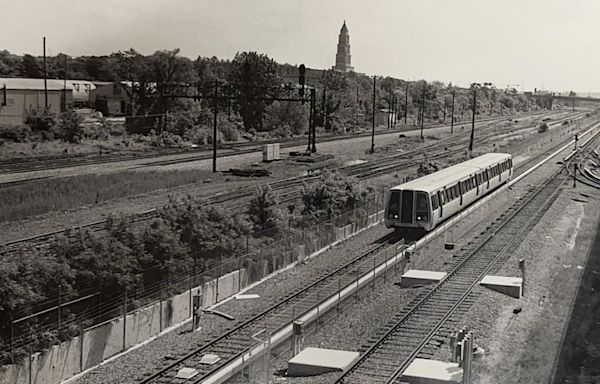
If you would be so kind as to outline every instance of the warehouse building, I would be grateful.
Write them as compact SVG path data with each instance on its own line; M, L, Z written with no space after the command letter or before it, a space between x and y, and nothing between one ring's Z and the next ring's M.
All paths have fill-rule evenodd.
M0 124L7 125L16 125L23 124L29 114L44 111L46 102L45 101L44 79L8 78L0 78ZM49 79L47 82L47 99L48 109L51 113L58 114L73 106L73 89L71 84L62 80Z

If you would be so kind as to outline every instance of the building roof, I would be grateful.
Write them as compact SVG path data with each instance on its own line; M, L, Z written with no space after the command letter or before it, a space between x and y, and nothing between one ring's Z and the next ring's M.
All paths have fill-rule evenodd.
M346 32L347 34L348 30L348 29L346 25L345 21L344 19L343 27L342 25L341 32Z
M502 161L511 158L511 154L499 153L488 153L452 166L397 186L392 188L394 190L402 190L406 189L429 192L434 192L442 188L451 186L459 180L466 179L477 172Z
M12 90L44 90L44 79L22 78L0 78L0 88L4 87L6 84L6 88ZM48 79L47 82L47 90L61 90L65 89L64 80ZM71 84L67 81L66 89L71 90L73 89Z

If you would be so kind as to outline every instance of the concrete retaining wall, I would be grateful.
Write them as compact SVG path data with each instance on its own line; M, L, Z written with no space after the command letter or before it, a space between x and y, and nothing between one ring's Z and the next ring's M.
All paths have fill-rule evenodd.
M190 318L191 297L199 293L203 295L203 307L208 307L238 292L249 283L246 270L232 272L218 278L218 298L217 294L217 279L211 281L158 303L151 304L128 313L125 320L121 317L95 326L83 332L83 339L78 336L40 353L35 353L25 358L18 364L4 366L0 367L0 384L57 384L84 370L95 366L107 359L125 350L160 334L164 329L180 323ZM352 236L365 228L355 224L350 224L343 227L334 227L321 233L319 237L307 238L304 244L291 249L291 256L283 259L291 261L301 261L313 255L320 253L331 246ZM368 216L367 226L376 225L383 217L383 211ZM264 269L273 269L273 264L269 268L265 264ZM277 261L278 268L281 262ZM123 337L124 328L126 337Z

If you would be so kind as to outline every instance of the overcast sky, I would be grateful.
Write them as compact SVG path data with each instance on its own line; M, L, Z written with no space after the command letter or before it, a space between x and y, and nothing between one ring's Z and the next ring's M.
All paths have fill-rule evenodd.
M329 68L334 65L337 40L341 24L346 20L350 34L352 63L358 72L408 79L428 79L464 85L474 82L493 82L498 87L519 83L521 89L534 89L600 91L600 0L277 0L29 0L11 1L5 0L0 7L0 48L16 53L42 54L42 35L47 37L47 52L52 55L62 52L72 55L98 55L133 48L147 55L159 49L181 48L182 54L193 59L200 55L230 59L239 51L254 50L266 54L280 63L303 64L313 68Z

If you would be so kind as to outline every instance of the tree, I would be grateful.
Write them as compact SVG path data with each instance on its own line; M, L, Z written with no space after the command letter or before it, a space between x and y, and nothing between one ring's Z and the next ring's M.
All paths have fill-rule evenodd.
M159 216L179 235L179 241L189 249L194 258L206 261L217 258L240 249L244 246L243 238L249 233L249 223L240 215L232 215L222 208L204 204L202 200L189 196L187 196L180 201L171 199L169 203L159 211Z
M271 230L269 234L273 235L278 232L279 227L284 220L284 216L279 206L279 201L269 185L264 186L266 187L259 187L256 195L250 202L248 213L251 221L254 225L255 229L259 231Z
M317 182L304 186L302 190L302 198L304 205L303 213L316 217L326 216L330 218L335 215L339 214L356 207L361 200L366 196L368 192L362 185L358 179L354 177L349 177L334 171L324 171L321 182Z
M271 102L257 99L277 96L280 86L282 82L277 73L277 63L265 55L254 52L244 52L242 53L237 53L233 61L229 79L233 88L237 91L238 95L237 106L245 127L246 131L263 131L263 119L266 108Z
M59 114L59 119L56 128L57 133L55 136L58 138L71 143L79 143L83 135L83 129L81 125L81 118L71 109Z
M12 55L9 51L5 50L0 50L0 77L15 77L19 75L19 69L18 67L21 60L17 55Z
M40 64L37 58L29 54L25 54L22 59L21 65L20 76L28 78L43 78L44 74L43 69Z

